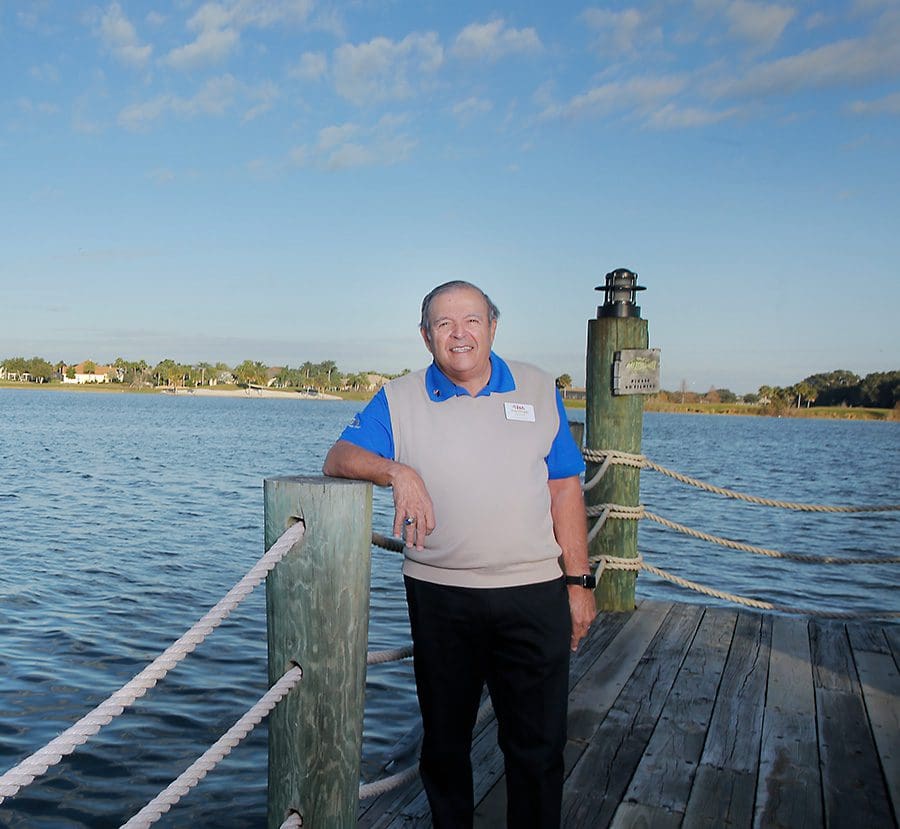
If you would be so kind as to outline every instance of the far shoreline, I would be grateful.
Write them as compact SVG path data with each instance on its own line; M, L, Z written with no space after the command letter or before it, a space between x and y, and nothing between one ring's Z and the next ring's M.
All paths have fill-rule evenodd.
M221 389L208 388L170 387L138 387L116 383L89 383L81 384L0 382L0 393L4 390L53 391L98 394L120 394L127 393L185 397L204 397L301 400L333 400L352 399L325 392L318 392L314 394L296 390L280 390L256 388L242 388L233 386Z
M311 394L297 390L281 390L230 386L225 388L186 388L138 387L115 383L69 384L53 383L41 384L0 381L0 393L7 389L23 389L27 390L119 394L123 393L154 394L163 396L259 399L343 401L367 402L375 393L366 391L348 391L335 394L322 392ZM750 404L703 403L699 402L683 403L668 402L663 404L650 400L645 405L644 412L671 414L755 416L789 419L818 419L893 422L900 422L900 413L895 409L882 409L858 407L821 407L776 409ZM585 409L584 399L575 400L570 398L562 400L566 406L573 409Z

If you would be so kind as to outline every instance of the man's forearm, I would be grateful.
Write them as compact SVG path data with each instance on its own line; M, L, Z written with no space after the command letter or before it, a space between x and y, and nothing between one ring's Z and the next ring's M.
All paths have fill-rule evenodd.
M399 464L391 459L384 458L370 451L344 440L338 440L327 454L323 467L324 474L329 476L365 480L380 486L391 486Z
M395 508L393 531L395 536L404 537L408 546L423 550L425 538L434 529L435 523L433 506L425 484L417 472L409 466L381 456L343 440L338 440L330 450L323 465L324 475L365 480L380 486L391 486Z

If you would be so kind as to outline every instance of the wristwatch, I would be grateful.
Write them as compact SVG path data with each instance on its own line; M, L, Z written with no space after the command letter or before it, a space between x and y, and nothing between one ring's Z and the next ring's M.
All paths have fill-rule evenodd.
M566 575L565 580L567 585L579 585L587 589L596 589L596 577L591 574L584 574L579 576L572 576Z

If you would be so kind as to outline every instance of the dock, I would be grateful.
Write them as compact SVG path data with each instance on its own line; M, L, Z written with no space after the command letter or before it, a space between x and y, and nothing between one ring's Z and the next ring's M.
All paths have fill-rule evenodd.
M828 620L760 613L717 606L643 600L632 613L602 613L572 661L562 823L563 827L717 827L897 827L900 804L900 625L888 622ZM505 828L505 792L502 755L496 745L496 723L491 717L477 727L473 748L477 828ZM379 829L432 826L426 800L418 779L360 805L358 826Z

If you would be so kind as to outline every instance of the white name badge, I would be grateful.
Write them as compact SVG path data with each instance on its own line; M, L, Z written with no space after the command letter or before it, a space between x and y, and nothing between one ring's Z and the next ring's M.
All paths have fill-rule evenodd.
M524 403L510 402L504 402L506 420L519 421L535 422L535 414L533 405Z

